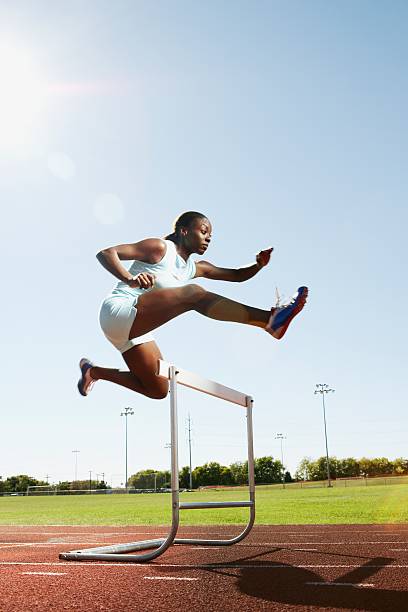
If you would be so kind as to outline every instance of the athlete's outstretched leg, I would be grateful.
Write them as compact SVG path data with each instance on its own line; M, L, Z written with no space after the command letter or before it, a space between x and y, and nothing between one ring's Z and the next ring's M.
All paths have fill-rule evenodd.
M163 358L157 345L153 340L133 347L124 353L122 355L130 371L124 371L116 369L100 367L93 364L87 360L81 360L82 366L82 376L78 384L78 387L82 395L87 395L96 380L105 380L119 385L139 393L153 399L162 399L166 397L168 392L168 381L157 376L158 360Z
M264 310L245 305L208 291L194 284L179 288L160 289L149 292L140 297L137 304L137 314L131 329L130 338L134 338L151 331L183 313L193 310L213 319L241 323L255 326L268 330L272 317L282 312L281 318L285 318L286 329L293 317L303 308L307 295L307 288L300 288L305 291L298 291L296 306L290 312L291 317L288 324L284 311L287 307Z
M291 321L303 308L307 295L307 288L301 286L295 299L288 306L263 310L239 303L208 291L195 284L180 288L155 290L142 295L138 300L136 317L130 330L129 339L137 338L159 327L168 321L186 312L193 310L213 319L241 323L255 326L265 329L277 339L282 337ZM162 399L167 395L169 382L157 376L157 363L162 356L155 342L151 341L133 347L124 353L123 357L129 368L128 372L95 366L87 360L81 360L82 377L77 385L82 395L88 395L94 380L104 379L155 399Z

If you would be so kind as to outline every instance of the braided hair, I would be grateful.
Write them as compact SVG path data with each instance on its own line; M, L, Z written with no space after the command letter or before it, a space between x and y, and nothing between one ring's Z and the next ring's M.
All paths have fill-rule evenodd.
M180 232L182 228L189 228L195 219L206 219L206 215L198 212L192 211L188 211L181 214L175 221L173 225L174 231L170 234L165 237L165 240L170 240L177 244L180 242Z

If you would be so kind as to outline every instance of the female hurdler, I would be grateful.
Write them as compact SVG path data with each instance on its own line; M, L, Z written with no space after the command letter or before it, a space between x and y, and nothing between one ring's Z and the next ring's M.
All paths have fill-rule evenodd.
M193 262L192 253L203 255L210 244L212 228L210 222L205 215L195 212L186 212L177 219L174 226L174 232L164 239L151 238L132 244L119 245L101 250L97 256L99 262L120 281L103 302L100 311L100 323L105 336L121 353L130 371L124 371L96 366L86 358L80 360L81 377L78 383L79 392L84 396L88 395L95 381L100 379L112 382L154 399L164 399L168 392L168 381L157 376L158 361L162 356L151 332L165 323L183 313L193 310L212 319L242 323L262 328L277 339L282 338L292 320L304 307L308 292L307 287L300 287L289 305L273 307L268 311L244 305L208 291L195 284L187 284L190 280L200 277L216 280L240 282L250 279L269 262L273 248L261 251L256 257L256 263L239 269L219 268L206 261ZM125 259L133 261L128 271L122 264Z

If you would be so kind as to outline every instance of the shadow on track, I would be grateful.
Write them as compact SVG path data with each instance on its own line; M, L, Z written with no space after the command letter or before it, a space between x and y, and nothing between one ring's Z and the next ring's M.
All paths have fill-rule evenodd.
M366 563L339 577L327 584L312 584L325 582L324 578L310 570L280 563L254 562L254 568L242 568L238 580L238 587L243 594L266 601L308 607L312 609L319 607L340 608L378 612L408 612L408 597L406 591L394 591L381 588L357 587L379 571L378 565L386 567L395 560L382 557L372 559Z
M287 604L312 609L323 607L330 608L343 608L347 610L360 610L366 612L408 612L408 598L407 591L395 591L379 587L361 587L360 584L368 583L370 578L379 572L381 568L391 566L395 559L384 557L365 558L367 562L332 580L327 580L310 569L295 566L277 561L258 561L260 557L286 550L284 546L240 558L230 562L217 563L215 567L211 564L198 566L203 570L233 578L240 592L253 598L276 604ZM249 562L251 567L236 567ZM170 568L169 573L177 572L177 568ZM334 553L335 556L351 556ZM335 567L330 570L337 571Z

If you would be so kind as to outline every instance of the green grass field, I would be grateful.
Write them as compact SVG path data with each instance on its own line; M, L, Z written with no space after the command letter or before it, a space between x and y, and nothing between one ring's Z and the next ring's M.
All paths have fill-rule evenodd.
M395 523L408 522L408 485L322 489L302 489L258 486L256 496L256 524L328 524ZM118 495L109 495L0 497L0 524L8 525L161 525L170 523L170 494ZM189 525L224 524L245 523L248 515L247 509L226 509L181 511L182 524ZM208 490L199 492L181 494L182 501L221 501L247 499L245 490Z

